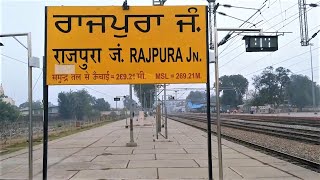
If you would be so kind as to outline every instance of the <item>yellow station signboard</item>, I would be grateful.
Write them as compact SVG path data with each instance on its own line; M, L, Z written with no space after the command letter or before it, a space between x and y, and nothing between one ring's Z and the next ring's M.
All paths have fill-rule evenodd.
M166 83L172 84L177 83L205 83L207 74L206 68L207 64L207 6L145 6L131 7L127 10L123 10L121 6L98 7L92 6L88 7L70 6L51 6L46 8L46 51L47 85L95 84L148 84L153 83L157 84Z

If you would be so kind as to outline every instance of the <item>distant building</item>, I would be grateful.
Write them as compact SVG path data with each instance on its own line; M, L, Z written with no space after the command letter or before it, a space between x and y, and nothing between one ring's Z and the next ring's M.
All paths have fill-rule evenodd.
M263 106L253 106L251 107L251 111L253 111L253 113L262 114L267 114L274 113L274 109L270 106L272 105L267 105Z
M4 95L4 90L1 82L0 89L0 96Z
M50 116L58 116L59 114L59 107L57 106L51 106L48 108L48 112ZM33 109L33 115L36 116L42 116L43 114L43 108L39 108L37 109ZM27 116L29 113L29 108L27 107L25 108L21 108L20 111L20 115L23 116Z
M167 100L166 103L167 109L167 113L181 112L185 112L186 110L186 101L185 99L182 99L178 100Z
M206 113L207 111L207 104L206 102L198 103L193 103L189 101L186 104L186 111L191 112L201 112ZM210 105L210 110L211 112L215 112L216 110L216 106L215 102L211 102ZM220 108L220 112L222 112L222 108Z
M4 89L1 82L0 89L0 94L1 100L9 104L14 105L15 105L15 102L12 98L5 96L4 91Z

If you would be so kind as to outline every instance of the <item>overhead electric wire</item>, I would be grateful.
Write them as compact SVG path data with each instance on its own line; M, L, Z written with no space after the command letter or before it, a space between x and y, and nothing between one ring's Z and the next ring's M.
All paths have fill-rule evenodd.
M112 96L97 90L93 88L89 87L85 85L82 85L85 87L99 93L110 97L114 97Z
M241 21L245 23L252 24L254 26L256 26L256 24L249 22L250 21L239 19L241 18L234 17L222 12L216 12L219 14L227 17Z
M295 63L288 66L285 67L287 68L292 67L297 65L298 64L302 63L300 62L304 62L307 61L303 58L301 59L297 62L295 62Z
M269 4L268 8L269 8L274 5L277 1L278 0L275 0L270 6L270 0L269 0Z
M241 37L242 36L237 36L242 33L237 33L236 35L232 36L229 38L228 39L228 43L229 41L228 45L219 53L219 56L221 59L223 57L228 54L226 52L224 56L223 54L221 57L220 56L227 48L233 46L234 44L232 43L234 42L236 40L238 41L241 40ZM235 48L228 52L231 52L236 49L240 47L241 45L242 47L242 43L240 44ZM260 23L262 21L260 21L256 23L256 25ZM238 40L235 38L240 37L240 39L239 38ZM230 40L231 40L233 41L229 42ZM232 44L233 44L233 45L230 45Z
M35 88L35 87L37 84L43 72L44 71L41 71L33 87L34 90Z
M3 56L10 59L24 64L28 64L28 63L23 61L9 56L4 54L0 54Z
M281 0L279 0L279 3L281 11L282 22L284 22L283 16L283 12Z
M270 22L268 21L270 20L268 20L264 17L262 13L260 13L260 15L269 26L272 26ZM275 29L274 28L274 30L275 30Z
M232 32L230 32L219 42L218 46L220 46L224 44L231 39L235 40L233 38L236 36L231 37L234 32L230 31ZM265 2L266 4L267 0L265 0L262 4L260 8L245 21L249 21L252 18L265 7ZM223 49L219 54L219 55L223 53L230 45L232 43L229 43L226 48ZM244 25L246 24L244 23L243 23L238 27L240 28ZM256 25L260 23L262 21L258 22L257 21ZM254 21L256 18L253 20Z
M299 17L300 16L297 17L288 23L284 26L277 30L279 31L279 30L293 22L293 21ZM220 68L224 66L232 61L236 59L237 58L234 58L228 61L228 62L224 64L219 67ZM234 57L238 57L243 54L244 54L245 51L244 51L241 53ZM308 11L309 11L313 8L312 7L307 10ZM264 58L265 57L267 56L264 56L264 57L258 60L256 61L258 61ZM276 26L281 23L281 22L275 25ZM297 14L294 14L294 15L290 17L290 18L294 16L295 15ZM269 55L273 53L274 52L267 54ZM242 70L244 70L243 68Z
M280 13L274 16L268 20L267 19L264 23L260 24L260 26L264 25L266 23L270 23L269 21L275 18L276 17L281 15L283 13ZM296 3L292 6L291 6L284 11L286 11L296 6L297 3ZM227 52L229 53L240 47L241 47L242 43L240 45L233 49L233 50ZM237 34L233 36L230 38L228 39L231 39L235 37L236 36L238 36L242 33L237 33ZM261 14L267 10L266 8L265 10L260 12L260 14ZM278 1L276 0L275 1L272 5L276 3ZM225 51L226 48L220 53L221 55L223 51ZM258 19L258 16L254 19L253 18L253 22L257 17ZM249 27L251 28L254 26ZM235 45L234 43L232 46Z
M241 42L238 46L230 51L228 51L228 53L232 52L236 49L242 46L242 44ZM236 36L238 36L242 33L237 33L237 34L230 38L228 39L231 39L235 37ZM268 30L276 26L281 23L281 22L277 24L268 29ZM266 23L263 23L259 26L261 26ZM277 30L278 32L281 28ZM254 26L249 27L251 28ZM267 22L269 21L267 20L266 20ZM221 59L223 57L222 55Z
M276 63L273 63L272 66L279 64L280 64L289 60L293 59L293 58L290 58L286 59ZM311 52L309 50L305 52L295 56L294 58L299 56L309 53ZM318 48L314 48L313 50L310 50L313 51L320 48L320 47L316 47Z
M300 38L300 35L298 36L294 39L282 46L277 50L279 50L294 42L296 40ZM270 52L272 53L269 53L261 58L255 61L254 64L268 56L274 53L275 52ZM319 27L320 25L318 25L309 30L309 32ZM246 66L246 67L241 69L239 72L240 72L248 68L250 66Z
M265 6L264 6L266 2L266 0L262 5L262 6L259 11L258 10L255 14L251 15L253 16L248 19L251 19L256 13L260 12L260 14L261 14L267 10L268 9L263 9L265 10L261 11ZM268 20L266 21L268 21L275 18L276 17L282 14L280 13L274 16ZM287 9L285 10L288 10L294 7L296 7L294 6L298 3L295 3L295 4ZM278 1L276 0L275 1L270 7L276 3ZM257 17L253 19L253 21L257 19L259 16L255 16ZM260 26L264 25L266 22L265 22L260 25ZM237 36L241 34L241 33L236 34L238 35L234 35ZM242 25L244 24L240 25L240 28ZM253 27L252 25L250 28ZM256 24L258 24L257 22Z
M291 21L279 29L279 30L291 23L298 18L299 18L299 13L300 12L293 14L293 15L286 19L287 20L291 18L296 15L298 15L298 17L295 18ZM266 31L282 23L280 21L279 23L273 26L266 30ZM306 12L308 12L313 9L315 8L313 7L311 7L307 9ZM319 0L318 3L320 2Z
M237 8L244 9L253 10L257 10L259 9L253 8L251 8L239 6L235 6L228 4L221 4L219 5L227 8Z
M302 72L307 71L312 69L313 72L315 69L319 69L320 67L320 66L316 67L315 67L302 70L296 72L292 72L293 74L297 74Z
M306 51L302 53L286 59L276 63L271 64L270 66L273 66L281 63L295 58L305 54L310 53L309 49L308 51ZM265 68L262 68L253 72L249 73L243 76L248 76L255 73L265 69L267 67L263 67ZM319 49L320 47L316 47L318 48L314 48L313 50Z
M218 44L218 46L220 46L226 43L231 36L234 32L235 31L230 31ZM239 28L246 24L247 22L248 21L252 18L259 12L261 11L261 9L265 7L265 3L266 1L262 4L262 7L260 8L252 15L244 22L239 26Z

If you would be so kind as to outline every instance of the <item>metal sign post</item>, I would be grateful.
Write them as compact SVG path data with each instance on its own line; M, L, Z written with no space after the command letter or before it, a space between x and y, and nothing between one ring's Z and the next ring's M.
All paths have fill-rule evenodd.
M164 97L162 94L161 105L161 125L160 123L161 127L164 127ZM160 127L160 131L161 133L161 129Z
M210 69L209 60L210 62L209 55L209 49L207 49L206 59L207 61L206 68L207 73L206 93L207 99L206 97L207 103L207 140L208 158L208 176L209 180L211 180L213 179L212 166L212 146L211 133L212 135L211 128L211 117L210 98ZM206 43L207 41L206 46L209 47L208 34L208 29L206 31L207 36ZM206 22L206 26L208 27L208 10L206 16L207 17ZM209 17L211 21L211 14Z
M222 180L223 180L223 172L222 153L221 134L221 128L220 111L220 107L219 90L220 92L219 85L219 75L218 56L218 31L237 31L244 32L248 31L255 32L260 32L260 34L262 33L262 29L251 29L231 28L217 28L216 25L216 13L214 13L214 40L215 64L215 85L216 87L215 91L216 95L216 102L217 122L217 130L218 150L219 170L219 179Z
M168 135L167 124L167 114L166 99L166 86L168 85L164 84L164 99L163 103L164 109L165 123L164 122L165 130L165 138L168 139Z
M216 25L216 13L214 13L214 39L215 63L215 75L216 95L216 100L217 120L217 129L218 149L219 169L219 179L223 180L223 174L222 155L221 135L221 128L220 111L220 107L219 90L220 92L219 85L219 75L218 56L218 41L217 43L218 37L218 31L225 31L244 32L259 32L260 36L258 37L262 37L263 31L262 29L256 29L236 28L217 28ZM266 52L263 48L263 43L261 43L258 49L260 49L259 52ZM275 48L271 51L275 51L278 49L276 48Z
M217 122L217 132L218 146L218 150L219 168L219 179L222 180L223 180L223 174L222 155L221 134L221 130L220 113L220 107L219 88L219 75L218 56L218 36L216 24L216 12L214 15L214 45L215 63L215 83L216 87L215 91L216 97L216 104Z
M47 72L46 65L46 60L44 56L43 61L43 180L47 180L47 169L48 143L48 104L48 86L46 82L46 70Z
M208 83L207 78L209 72L206 68L208 55L207 36L207 6L154 6L150 7L140 6L128 6L126 0L122 7L118 6L49 6L45 8L45 47L46 69L46 85L67 85L130 84L130 141L127 146L137 146L134 142L133 133L132 84L161 84ZM134 25L126 23L122 29L118 28L123 21L132 20L137 17L150 17L147 27L137 21ZM158 116L161 111L157 93L155 97ZM157 118L157 137L161 127L161 117ZM100 18L104 21L98 25L91 22L96 18ZM114 20L112 25L103 23L110 20ZM162 32L173 32L161 37ZM79 56L84 53L89 55L85 57ZM158 47L151 47L155 42ZM43 169L43 174L45 175L47 169ZM185 17L191 17L191 22ZM80 23L74 23L78 19ZM142 94L139 95L142 100Z
M118 113L117 102L121 100L119 99L121 98L117 97L115 98L114 99L115 103L116 101L116 113L118 116ZM119 115L120 115L120 114L119 113Z
M129 87L130 99L130 141L131 142L127 143L127 147L136 147L137 145L138 144L134 142L133 131L133 116L134 118L133 113L134 113L133 106L134 106L132 98L132 86L130 83Z

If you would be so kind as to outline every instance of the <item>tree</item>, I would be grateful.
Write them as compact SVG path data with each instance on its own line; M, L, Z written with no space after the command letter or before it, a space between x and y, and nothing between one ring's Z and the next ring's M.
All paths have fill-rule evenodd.
M290 81L289 75L290 71L289 69L286 69L282 67L278 67L275 71L272 66L268 66L261 74L262 75L254 76L254 79L253 77L254 82L253 84L256 90L258 91L256 97L255 95L256 100L255 101L260 103L258 104L271 104L275 106L276 107L281 104L283 104L285 99L287 95L285 90L288 85Z
M66 118L72 118L73 116L74 109L72 108L74 107L71 100L70 95L71 97L72 92L71 91L66 93L64 92L60 92L58 95L58 104L59 108L58 110L61 117Z
M97 98L99 99L94 99L93 109L100 111L109 111L110 109L110 104L103 99L105 98Z
M43 107L43 105L41 101L39 100L35 101L33 101L32 105L32 109L39 109ZM22 108L28 108L29 106L29 102L27 102L29 101L25 102L19 105L20 110Z
M147 108L151 107L152 104L153 106L154 101L155 89L155 85L153 84L137 84L135 85L134 86L134 91L136 95L137 96L140 103L143 108ZM151 95L151 100L150 98ZM139 90L141 89L141 91ZM141 85L141 88L140 87Z
M310 106L313 104L312 93L312 89L311 84L312 86L312 82L307 76L299 75L292 75L290 78L291 80L287 88L287 92L289 96L289 102L293 105L301 109L302 108L306 106ZM316 86L316 88L315 99L319 99L319 93L320 89L319 86ZM316 101L316 104L320 103Z
M7 121L15 121L19 116L19 111L17 107L5 102L0 99L0 122Z
M263 99L263 96L258 94L254 94L249 101L248 104L254 106L261 106L265 105L265 101L267 100Z
M186 100L189 102L194 103L192 104L197 103L205 103L206 101L206 94L205 92L195 91L191 91L187 97Z
M241 104L243 104L243 98L247 90L248 86L248 80L241 75L232 75L228 76L226 75L219 78L220 88L223 92L223 94L221 98L221 103L224 105L229 105L232 107L236 107Z
M276 76L277 78L279 90L279 95L278 99L279 97L278 103L284 103L285 98L288 97L285 90L288 85L290 81L290 77L289 76L290 70L288 69L286 69L282 67L278 67L276 70L277 76Z
M94 104L94 97L91 96L85 89L74 92L72 91L66 93L62 92L58 94L59 112L62 117L66 118L70 118L74 117L77 119L81 120L86 116L90 115L92 112L92 107Z
M92 111L92 106L94 103L94 99L87 91L83 89L73 93L71 97L72 101L74 102L75 108L74 113L76 118L81 120L86 116L90 115Z

